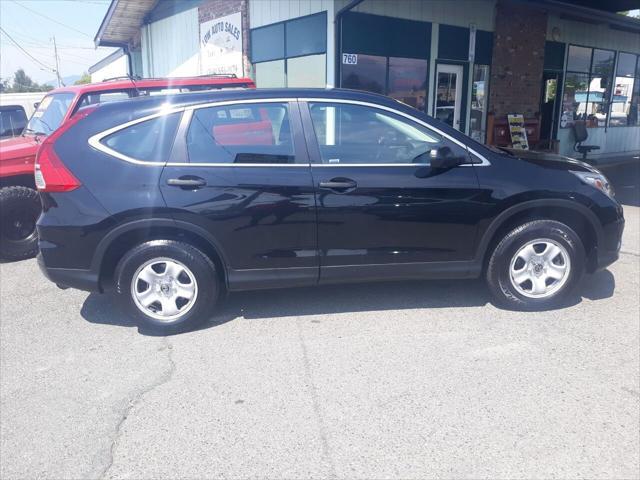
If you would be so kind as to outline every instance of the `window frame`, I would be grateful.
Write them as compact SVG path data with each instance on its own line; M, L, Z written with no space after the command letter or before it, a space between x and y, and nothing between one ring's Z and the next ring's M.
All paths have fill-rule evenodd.
M254 31L272 28L282 25L283 35L283 49L282 56L276 56L272 58L268 56L264 59L259 61L254 61L253 46L251 48L250 57L250 61L254 68L261 63L266 63L280 60L284 60L284 70L285 88L288 84L288 60L303 57L325 55L325 64L324 68L325 76L325 85L326 83L326 76L328 68L328 48L329 34L327 26L328 12L324 10L322 11L265 25L251 29L249 34L252 46L254 44L252 35ZM324 47L321 51L299 55L289 55L287 51L287 25L303 19L305 20L313 17L323 17L324 21L325 38Z
M594 54L596 50L611 52L613 53L613 62L611 74L609 78L610 84L608 97L604 100L606 103L606 119L603 126L587 127L588 128L609 128L610 117L613 95L613 84L615 80L618 60L620 51L616 50L572 43L567 43L562 89L562 96L564 97L566 79L570 74L587 75L587 94L585 103L588 107L589 102L590 86L591 81L598 76L593 70L593 66ZM587 48L591 50L590 56L589 67L588 71L569 70L569 59L570 51L572 46L582 48ZM572 129L576 120L572 120L572 124L565 127L558 126L559 129ZM562 109L562 105L559 107Z
M284 97L282 98L263 98L223 101L185 107L181 122L177 128L176 138L170 159L166 166L224 167L262 167L266 168L275 167L308 167L309 163L302 126L297 98ZM187 142L187 134L195 111L201 109L215 107L252 104L264 104L271 103L285 104L288 109L289 119L294 151L294 163L283 164L277 163L215 163L189 162Z
M634 80L631 89L631 98L629 101L632 106L634 98L633 93L637 87L637 84L640 84L640 54L621 50L616 52L616 57L612 79L611 98L609 104L609 111L607 127L615 128L632 127L640 126L636 119L636 123L623 125L610 124L612 110L614 103L621 103L619 102L614 102L615 94L615 87L617 78L619 78L618 73L618 63L622 54L635 56L636 61L634 67L632 79ZM627 122L630 120L627 117Z
M416 163L372 164L339 164L323 163L310 112L309 103L325 103L334 104L338 103L369 107L396 115L425 128L436 135L447 139L467 151L469 162L459 166L461 167L490 166L491 164L487 158L472 147L430 124L404 112L393 108L368 102L348 99L307 97L298 99L302 121L312 167L347 168L369 168L373 167L380 168L406 167L423 168L429 165Z
M213 105L199 106L193 108L189 108L189 115L183 115L183 120L178 128L177 135L177 139L173 146L176 151L176 156L180 155L186 161L182 163L192 166L239 166L244 165L265 167L276 166L292 166L300 163L301 158L299 145L296 144L296 128L293 117L295 115L299 116L297 109L290 101L269 101L265 99L251 102L224 102ZM217 162L191 162L187 140L188 134L191 127L197 111L212 108L222 108L227 107L230 109L244 105L263 105L265 104L273 104L282 105L286 110L286 115L288 115L289 126L291 133L291 142L293 161L292 163L251 163ZM179 154L174 145L179 144ZM224 145L218 144L222 149L226 149Z
M414 116L393 108L364 101L324 97L282 97L280 98L255 98L243 100L229 100L169 109L121 124L98 133L88 139L88 144L98 150L130 163L153 167L177 166L219 167L238 168L251 167L276 168L320 166L337 167L338 165L322 164L308 106L308 102L319 103L343 103L367 106L389 112L405 118L429 129L466 149L471 156L481 161L461 165L461 167L491 166L490 161L482 154L471 146L442 131L436 127ZM193 111L200 108L247 103L288 103L291 112L290 119L294 141L296 164L236 164L192 163L180 161L186 157L186 134L186 130L190 123ZM125 128L154 118L179 112L183 113L177 129L172 150L168 162L149 162L128 157L110 149L101 142L103 138ZM364 166L363 164L343 165L343 167L355 167ZM396 164L417 167L425 166L420 164Z

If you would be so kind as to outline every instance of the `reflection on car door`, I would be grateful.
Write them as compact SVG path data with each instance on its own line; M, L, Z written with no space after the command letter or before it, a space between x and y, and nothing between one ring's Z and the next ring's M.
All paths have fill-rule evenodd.
M244 103L205 107L186 112L179 130L171 160L165 168L161 180L161 190L169 207L174 208L174 219L197 224L211 234L217 243L229 268L229 288L259 288L318 282L318 268L315 207L313 184L296 101L263 101L256 103Z
M310 149L318 210L318 246L320 251L321 281L363 277L374 277L379 274L381 278L423 276L438 268L464 269L472 256L478 216L474 207L479 190L473 166L467 165L438 172L430 167L429 159L439 147L448 146L457 154L469 158L467 150L430 129L399 115L372 106L318 101L301 104L305 132Z

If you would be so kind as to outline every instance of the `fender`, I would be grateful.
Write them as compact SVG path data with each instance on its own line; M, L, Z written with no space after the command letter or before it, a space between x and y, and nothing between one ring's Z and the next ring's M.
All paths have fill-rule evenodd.
M534 208L547 207L558 207L572 210L580 214L589 221L596 235L597 245L601 245L603 236L602 227L597 217L590 209L583 205L575 202L563 199L539 199L519 203L508 208L495 217L489 226L484 232L476 250L475 261L482 262L485 256L489 243L498 229L507 221L520 212Z
M196 225L187 222L174 220L167 218L152 218L148 219L142 219L126 222L114 228L102 238L97 247L91 263L91 271L99 272L102 261L107 250L111 244L124 234L133 230L148 229L156 227L162 227L178 229L187 231L202 237L205 241L209 242L219 255L223 264L223 268L227 270L229 264L226 255L214 236L204 229Z

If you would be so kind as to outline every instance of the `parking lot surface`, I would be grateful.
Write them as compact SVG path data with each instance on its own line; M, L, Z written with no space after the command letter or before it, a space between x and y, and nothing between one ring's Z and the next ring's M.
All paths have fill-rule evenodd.
M637 176L611 171L619 195L625 203L626 228L620 260L605 271L586 277L576 297L564 308L548 312L520 313L495 308L482 281L419 281L231 294L209 325L197 331L166 338L143 335L115 308L111 297L59 289L42 277L34 260L0 264L0 478L237 478L252 477L285 478L638 478L640 466L640 215Z

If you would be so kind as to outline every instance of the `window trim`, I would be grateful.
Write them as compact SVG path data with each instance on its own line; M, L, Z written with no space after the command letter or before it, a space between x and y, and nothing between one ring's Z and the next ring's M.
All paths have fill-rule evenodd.
M88 144L97 150L127 162L135 164L154 167L175 166L220 167L234 168L251 167L299 167L320 166L316 163L273 164L227 163L196 163L167 161L169 162L155 162L145 161L129 157L113 150L100 141L107 136L136 124L159 117L176 113L183 112L183 118L178 126L176 136L180 134L185 115L191 116L196 109L237 104L266 103L297 103L299 108L302 102L329 103L341 103L365 106L387 111L415 122L425 127L455 143L479 159L481 163L472 163L461 165L461 167L469 167L490 166L491 164L486 157L461 141L442 131L436 127L404 112L389 107L368 102L348 99L307 97L282 97L278 98L260 98L228 100L168 109L115 126L92 136L88 139ZM382 166L382 164L354 164L341 166L345 167ZM400 166L420 166L420 164L391 164L395 167ZM340 165L326 164L330 166L336 167ZM173 160L173 154L170 154L170 160Z
M456 144L467 151L471 155L476 157L482 161L479 163L472 162L460 165L460 167L487 166L492 165L486 157L459 140L431 125L415 117L395 109L389 107L368 102L347 99L329 98L299 98L299 102L312 103L339 103L356 105L369 107L389 112L405 118L418 124ZM367 164L328 164L312 162L313 167L319 166L338 167L394 167L403 166L424 167L424 164L408 163L380 164L381 163Z
M284 43L283 52L283 56L281 57L270 58L269 60L264 60L256 62L253 58L253 51L250 52L251 56L250 61L252 64L261 63L282 59L295 58L312 55L327 54L329 37L328 31L323 51L307 54L290 56L288 55L286 46L287 34L286 24L297 20L304 19L316 16L324 16L325 22L324 21L325 30L327 30L327 25L328 13L326 9L321 11L306 15L264 25L250 29L249 37L251 41L251 33L254 31L279 25L283 25L283 39Z
M612 110L614 103L622 103L620 102L614 102L615 92L615 87L616 79L619 78L618 73L618 66L621 54L630 55L635 56L636 60L634 67L634 72L632 78L634 82L631 91L632 93L630 101L632 105L633 99L633 93L636 87L636 82L640 82L640 75L638 74L640 71L640 53L636 53L620 50L616 52L616 58L612 80L612 87L611 100L609 104L608 128L616 128L635 127L639 126L638 124L630 125L611 125L610 122Z
M593 62L595 50L607 51L614 53L611 81L612 84L615 80L615 78L620 50L596 47L582 44L567 43L565 65L562 94L564 96L566 77L570 74L586 75L588 79L587 101L585 102L588 106L589 101L590 85L591 80L595 75L593 71ZM571 46L574 46L582 48L587 48L591 50L589 68L587 72L568 69L569 61L569 55ZM606 100L607 106L607 116L604 126L588 127L591 128L601 128L608 129L610 126L610 116L613 97L613 85L609 93L608 99ZM558 126L559 129L569 129L573 128L573 125L565 127Z

